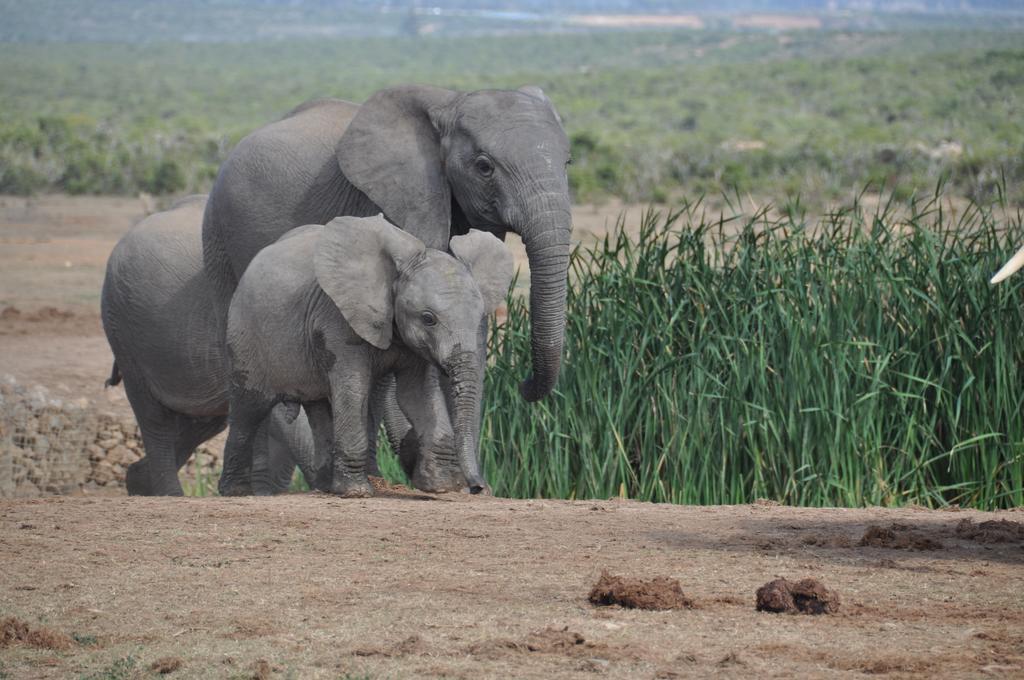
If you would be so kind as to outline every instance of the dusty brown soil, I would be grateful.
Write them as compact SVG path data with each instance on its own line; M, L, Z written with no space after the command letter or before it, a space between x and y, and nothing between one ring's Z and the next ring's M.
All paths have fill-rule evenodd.
M686 507L625 502L522 501L382 489L378 498L348 501L322 495L235 499L62 498L0 502L0 614L83 641L61 651L14 642L3 650L0 662L11 677L72 678L131 662L142 671L165 659L180 659L180 677L345 677L583 678L598 672L613 677L823 677L885 673L895 677L1019 676L1024 670L1024 542L981 543L956 535L960 520L1021 522L1023 513L800 509L777 506ZM630 578L664 577L684 583L695 608L655 611L591 605L587 594L604 570ZM784 616L756 611L755 590L774 578L817 579L842 596L842 608L828 617ZM943 550L917 552L855 545L868 526L895 523L943 540ZM803 537L823 534L849 536L848 548L805 544Z
M0 654L0 676L19 678L110 677L366 677L413 678L721 677L950 676L1020 677L1024 668L1024 513L793 509L766 504L731 507L682 507L623 502L516 501L456 495L434 496L382 485L374 499L348 501L320 495L233 499L57 498L0 502L0 618L4 641ZM0 371L67 396L92 398L104 408L128 410L121 389L102 390L111 359L96 311L105 258L117 238L151 207L143 200L45 197L32 200L0 198ZM663 611L593 606L587 595L604 570L626 579L679 581L695 607ZM829 617L780 616L755 610L755 590L775 578L818 579L842 596L842 609ZM942 547L921 551L859 543L870 526L899 526ZM615 204L577 209L575 237L601 234L623 207L636 216L641 208Z

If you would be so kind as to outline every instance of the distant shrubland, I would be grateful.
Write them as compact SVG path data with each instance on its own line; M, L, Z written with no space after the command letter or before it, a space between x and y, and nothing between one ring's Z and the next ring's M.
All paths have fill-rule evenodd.
M918 31L889 33L811 31L776 34L703 31L635 32L435 39L430 37L219 44L0 44L0 194L63 191L71 193L171 193L206 190L227 152L243 135L311 97L335 96L359 102L381 87L412 81L464 89L539 84L558 105L573 145L572 186L579 200L616 196L635 201L658 201L730 189L778 198L786 194L828 198L843 196L867 182L885 186L902 198L945 178L949 191L984 201L1004 186L1012 203L1024 199L1024 53L1019 32L934 32Z

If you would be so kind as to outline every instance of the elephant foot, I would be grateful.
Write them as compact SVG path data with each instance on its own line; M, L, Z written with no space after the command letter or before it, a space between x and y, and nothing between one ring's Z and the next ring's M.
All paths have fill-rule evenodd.
M148 469L148 465L145 458L131 464L126 470L125 481L127 492L130 495L148 496L153 495L150 483Z
M485 484L482 486L471 487L464 485L459 492L468 494L486 496L493 496L493 491L489 484Z
M467 487L466 481L459 468L446 466L435 463L430 464L422 458L413 473L410 481L415 488L422 491L434 493L457 492Z
M250 481L246 480L244 481L240 480L238 481L230 480L226 481L222 480L218 487L218 491L221 496L246 496L253 495L253 488Z
M333 470L331 464L325 464L318 469L315 475L312 489L323 492L332 492Z
M365 474L356 476L340 475L336 473L331 483L331 492L336 495L346 498L363 498L372 497L374 494L373 488Z

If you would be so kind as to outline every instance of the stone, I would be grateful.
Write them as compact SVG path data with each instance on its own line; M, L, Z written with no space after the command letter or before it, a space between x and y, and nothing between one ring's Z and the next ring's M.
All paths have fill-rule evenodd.
M116 445L107 451L106 460L115 465L127 465L134 462L135 458L129 449L122 445Z
M33 451L40 456L44 456L50 452L51 447L49 439L50 438L40 435L35 438L35 441L33 447Z

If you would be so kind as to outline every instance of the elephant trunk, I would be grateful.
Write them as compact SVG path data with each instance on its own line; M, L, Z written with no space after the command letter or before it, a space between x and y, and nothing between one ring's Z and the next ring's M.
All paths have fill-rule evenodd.
M486 483L480 470L478 459L480 437L481 403L482 398L481 361L474 352L459 351L445 364L445 371L449 377L451 396L451 418L455 441L455 450L461 470L472 494L480 493L486 489Z
M519 232L527 252L531 274L530 306L531 324L532 374L520 384L520 393L527 402L536 401L546 396L553 388L559 375L564 338L567 276L570 246L571 214L567 198L560 198L555 205L550 206Z

